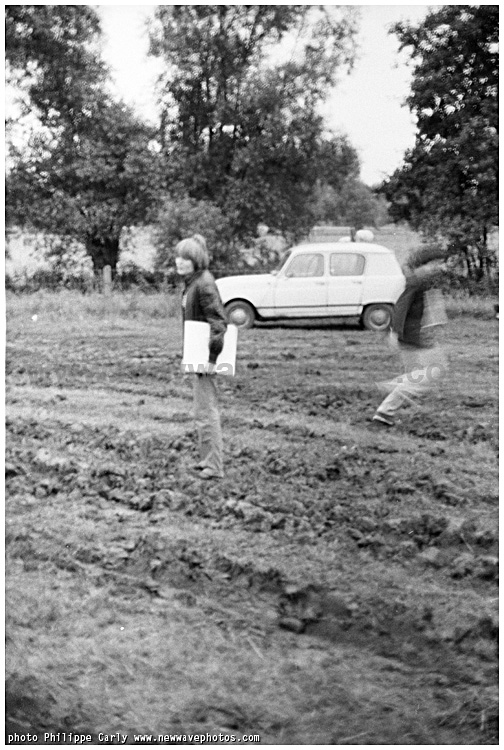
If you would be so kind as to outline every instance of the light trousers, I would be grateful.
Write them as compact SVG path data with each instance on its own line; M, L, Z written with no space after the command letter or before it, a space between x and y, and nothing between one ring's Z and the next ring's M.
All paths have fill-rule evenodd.
M210 470L219 476L223 476L223 448L217 388L214 376L202 374L194 374L193 380L194 414L198 432L200 465Z
M416 398L429 391L441 382L448 369L448 364L446 356L442 348L438 345L431 348L402 347L400 351L404 374L388 382L381 384L389 393L378 408L379 412L392 418L401 406L408 402L416 403Z

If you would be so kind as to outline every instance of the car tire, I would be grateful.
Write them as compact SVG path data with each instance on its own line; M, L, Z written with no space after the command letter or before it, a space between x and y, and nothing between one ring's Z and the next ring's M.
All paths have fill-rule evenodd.
M248 302L240 300L235 300L226 305L225 309L228 317L228 322L233 324L239 328L244 329L248 329L253 327L256 317L255 310Z
M387 304L372 304L365 308L362 317L362 324L364 328L373 331L385 331L389 329L392 321L392 307Z

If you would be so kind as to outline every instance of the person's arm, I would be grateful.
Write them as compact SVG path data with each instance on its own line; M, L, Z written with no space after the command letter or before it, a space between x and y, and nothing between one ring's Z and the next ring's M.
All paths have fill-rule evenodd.
M394 307L392 321L392 330L397 336L400 341L403 337L404 327L406 318L414 298L416 291L416 287L413 285L408 285L397 301Z
M206 321L210 324L209 362L214 365L223 348L224 337L227 327L227 320L218 289L212 277L204 280L199 290L199 300L201 309Z

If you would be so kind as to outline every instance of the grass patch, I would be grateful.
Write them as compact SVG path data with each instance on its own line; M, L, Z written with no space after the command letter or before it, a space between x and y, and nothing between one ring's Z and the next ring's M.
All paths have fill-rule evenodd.
M172 318L180 314L180 296L176 292L170 293L146 294L140 291L114 292L109 295L94 293L84 295L76 291L64 290L56 293L41 290L29 295L19 295L7 292L6 299L7 319L12 322L35 315L40 318L70 323L74 321L82 322L86 320L105 319L112 321L116 319L161 319Z
M57 293L42 290L28 295L19 295L9 292L6 296L7 320L12 323L21 322L25 319L31 319L35 314L37 318L56 322L63 321L69 326L72 322L82 324L100 319L109 321L134 320L170 319L180 315L180 296L177 292L146 294L141 291L114 292L109 295L94 293L84 295L77 291L63 290ZM494 317L494 298L453 294L445 296L446 309L450 317L467 316L489 319Z
M492 297L480 297L454 294L445 296L445 303L447 314L451 317L466 316L485 319L490 319L495 317L495 313L494 306L496 299Z

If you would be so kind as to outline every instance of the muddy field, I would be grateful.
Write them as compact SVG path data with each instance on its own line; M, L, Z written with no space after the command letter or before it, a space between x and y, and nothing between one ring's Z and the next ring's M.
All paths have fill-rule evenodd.
M375 382L397 374L398 364L379 335L346 326L267 326L240 334L238 377L220 380L228 475L221 483L206 483L188 474L195 457L190 381L179 376L180 323L176 320L60 319L17 315L9 318L7 336L6 522L7 732L20 736L35 733L41 745L44 733L91 734L94 742L119 743L116 733L127 734L126 745L143 742L135 734L153 735L151 743L191 744L195 741L175 735L218 734L245 744L497 744L497 322L465 316L451 319L446 332L451 364L450 378L422 409L410 407L394 430L374 428L369 421L379 397Z

